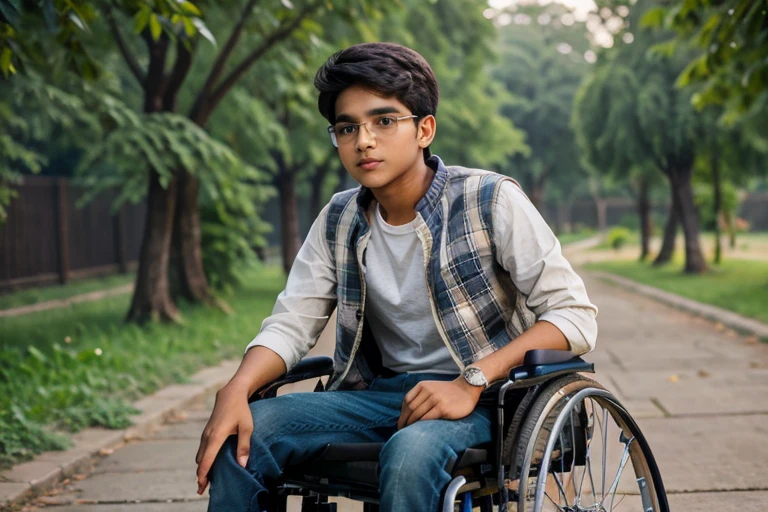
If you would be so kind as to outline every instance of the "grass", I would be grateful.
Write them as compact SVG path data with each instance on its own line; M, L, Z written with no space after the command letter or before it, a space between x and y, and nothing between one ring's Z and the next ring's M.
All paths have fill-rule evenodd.
M68 443L65 433L91 426L122 428L130 424L130 402L167 384L182 382L202 367L215 364L224 359L240 357L245 346L258 332L262 319L270 313L276 296L284 285L284 277L279 267L260 267L245 271L244 286L225 298L235 312L231 315L212 309L180 305L186 322L182 325L152 324L142 327L122 323L131 297L126 295L18 317L0 318L0 357L4 363L0 367L0 468L27 459L42 451L65 448Z
M673 262L661 268L654 267L650 264L627 260L619 261L607 261L586 264L586 268L612 273L698 301L716 306L768 323L768 261L728 259L718 266L711 265L709 272L699 275L689 275L682 272L683 265L682 255L677 254Z
M0 309L8 309L52 300L63 299L82 294L105 289L113 288L132 283L135 277L133 273L79 280L63 285L58 285L27 289L0 295Z
M573 233L563 233L557 236L562 246L563 245L580 241L587 239L595 235L597 232L590 230L583 230Z

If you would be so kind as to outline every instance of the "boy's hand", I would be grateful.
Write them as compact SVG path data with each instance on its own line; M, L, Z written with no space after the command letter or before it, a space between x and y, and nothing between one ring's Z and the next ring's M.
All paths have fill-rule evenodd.
M239 464L244 467L247 463L250 446L250 439L253 429L253 420L248 403L248 391L241 388L226 386L217 392L215 405L210 418L202 434L199 448L195 459L198 466L197 470L198 494L202 495L208 484L208 473L215 458L227 437L234 434L238 434L238 440L236 457Z
M401 415L396 428L400 429L420 420L443 419L450 419L454 420L466 417L475 409L484 388L469 385L462 376L453 381L422 381L409 391L404 398Z

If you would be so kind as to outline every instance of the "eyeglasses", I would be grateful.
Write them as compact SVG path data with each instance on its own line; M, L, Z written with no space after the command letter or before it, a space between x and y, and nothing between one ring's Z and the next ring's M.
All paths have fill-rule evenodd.
M391 136L397 132L398 122L407 119L419 118L418 114L398 117L386 116L381 116L377 117L372 121L361 123L338 123L327 128L329 135L334 146L338 148L341 145L349 144L356 140L361 127L364 125L369 125L366 129L378 139L379 137L383 138Z

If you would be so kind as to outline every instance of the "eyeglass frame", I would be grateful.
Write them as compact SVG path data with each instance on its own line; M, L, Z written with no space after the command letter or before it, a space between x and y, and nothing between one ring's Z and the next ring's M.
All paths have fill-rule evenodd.
M410 119L418 119L424 116L412 114L404 116L396 117L391 117L387 115L381 115L376 117L381 118L385 118L385 117L394 119L398 125L401 120ZM329 125L327 129L333 145L337 148L339 147L334 125ZM358 134L361 127L371 122L372 121L367 121L362 123L343 123L347 126L356 126L358 130ZM373 134L372 130L368 129L369 133Z

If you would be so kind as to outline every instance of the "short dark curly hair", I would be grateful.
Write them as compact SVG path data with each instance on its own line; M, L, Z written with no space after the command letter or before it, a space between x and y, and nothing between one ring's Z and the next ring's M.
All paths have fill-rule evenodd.
M322 65L316 74L314 84L319 93L318 106L320 112L331 124L335 124L335 104L340 93L352 85L359 85L383 96L394 96L420 118L429 115L436 115L439 95L437 80L428 62L416 51L396 43L363 43L349 47L334 54Z

